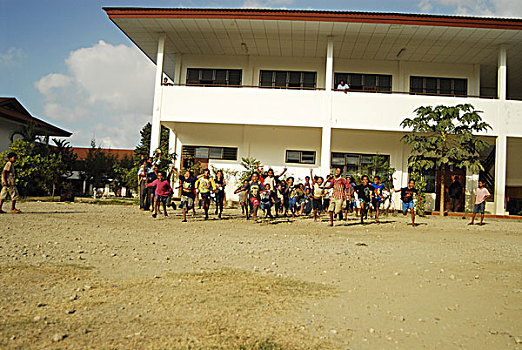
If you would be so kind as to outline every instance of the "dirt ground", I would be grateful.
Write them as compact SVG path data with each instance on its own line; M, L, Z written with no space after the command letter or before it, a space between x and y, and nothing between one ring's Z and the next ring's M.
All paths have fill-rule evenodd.
M255 224L240 218L240 210L226 210L224 220L203 221L201 214L182 224L178 212L156 219L132 206L27 202L20 204L23 215L2 214L0 222L0 348L135 349L522 349L522 223L505 220L486 220L486 226L467 226L468 221L458 218L419 217L420 227L408 226L408 218L393 215L384 218L381 224L359 225L354 217L331 228L308 219L266 221Z

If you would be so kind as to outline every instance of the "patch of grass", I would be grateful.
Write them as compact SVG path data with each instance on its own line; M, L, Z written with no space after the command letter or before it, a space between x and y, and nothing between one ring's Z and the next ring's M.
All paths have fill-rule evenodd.
M246 345L240 346L239 350L282 350L283 348L281 345L274 342L269 338L266 339L261 341L256 341L250 345Z
M83 202L81 203L85 203L99 205L119 205L130 206L134 206L139 204L138 200L133 200L127 199L129 200L123 199L99 199L90 201Z

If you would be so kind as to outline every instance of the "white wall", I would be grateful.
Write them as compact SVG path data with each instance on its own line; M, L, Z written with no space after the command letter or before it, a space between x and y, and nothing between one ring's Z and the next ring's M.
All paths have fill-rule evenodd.
M12 133L18 130L21 130L21 125L6 121L7 120L1 119L0 120L0 152L7 150L11 144L11 140L10 140Z
M164 123L167 127L174 128L181 143L185 145L198 146L238 147L238 161L210 160L209 164L219 168L241 171L245 169L240 166L241 158L253 157L265 165L265 171L270 165L278 175L287 166L287 175L302 179L309 174L311 168L317 169L320 163L321 129L317 128L300 128L265 126L198 124L191 123ZM293 150L316 151L316 163L312 165L285 163L286 150ZM227 189L227 199L238 198L232 194L237 184L231 184Z

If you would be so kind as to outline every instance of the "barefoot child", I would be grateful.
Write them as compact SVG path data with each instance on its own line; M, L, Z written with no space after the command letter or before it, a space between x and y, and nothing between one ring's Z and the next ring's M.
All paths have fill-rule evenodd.
M172 189L169 182L166 178L166 175L164 171L160 171L157 173L158 178L151 183L146 186L155 188L154 207L154 211L152 217L156 218L159 211L160 201L163 206L164 216L166 217L168 216L166 208L166 204L169 197L172 193Z
M410 210L412 223L412 227L416 227L415 220L415 213L414 196L419 192L414 187L416 182L412 179L410 179L407 187L401 188L401 193L402 207L403 215L407 215L407 212Z
M474 225L474 221L477 214L477 213L481 213L481 217L479 225L482 226L484 217L486 199L491 195L486 187L485 189L485 185L484 181L480 180L479 180L478 184L479 188L476 191L476 196L472 219L469 225Z

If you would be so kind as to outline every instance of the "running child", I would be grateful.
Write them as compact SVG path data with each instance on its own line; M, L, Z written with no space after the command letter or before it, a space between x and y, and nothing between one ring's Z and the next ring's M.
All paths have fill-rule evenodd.
M163 171L159 171L157 174L157 179L147 185L149 187L154 187L155 191L154 211L152 215L153 218L156 218L159 211L160 201L163 206L164 216L166 217L168 216L166 206L169 196L172 195L172 189L169 182L166 178L166 173Z
M313 199L312 204L314 216L314 222L316 222L323 209L323 204L322 202L325 195L325 190L323 186L323 178L318 176L313 176L313 171L314 170L310 169L310 176L312 179L313 195Z
M380 207L383 202L384 198L384 191L388 190L385 185L380 182L381 181L379 176L375 176L374 179L374 183L370 186L372 186L374 191L373 193L372 206L375 208L376 212L375 220L378 224L379 221Z
M221 219L225 197L225 192L226 182L224 178L223 171L219 169L216 173L215 182L217 189L215 193L215 199L216 207L215 214L218 215L218 218Z
M477 214L480 213L481 217L479 225L482 226L485 212L486 199L491 196L487 188L485 188L485 184L483 180L479 180L478 184L478 188L476 191L475 202L472 219L468 225L474 225L474 221Z
M273 218L271 211L272 206L275 202L274 196L274 192L271 190L271 186L268 182L264 185L264 189L261 193L260 198L260 208L265 211L265 218L268 217Z
M360 208L360 216L361 222L363 225L365 217L367 220L367 215L370 203L373 197L373 189L369 183L369 178L367 175L363 175L361 181L363 182L357 186L355 190L358 196L358 200Z
M328 210L330 218L330 222L329 226L333 226L333 220L334 214L336 215L340 213L343 207L346 200L346 191L347 183L346 179L342 177L342 168L336 168L332 179L329 188L333 189Z
M183 217L182 222L187 222L186 215L187 211L192 208L194 211L195 191L195 184L197 179L194 177L191 171L187 170L184 175L180 175L176 169L172 170L178 175L180 184L179 191L180 198L181 202L180 207L182 210Z
M407 215L408 211L411 213L412 227L416 227L415 220L415 212L414 195L418 194L418 190L414 187L416 182L412 179L410 179L407 187L401 188L401 193L402 207L403 215Z
M288 203L288 207L292 213L292 218L295 218L295 212L298 201L298 186L294 186L294 178L290 176L287 180Z
M203 208L205 213L205 220L208 220L208 213L210 205L210 197L211 193L215 193L216 189L216 185L214 180L210 176L210 169L204 169L203 176L198 179L195 184L196 191L200 194Z
M248 192L248 196L250 208L253 215L254 222L258 221L257 220L257 214L260 203L260 193L262 190L262 184L259 180L259 172L254 172L251 177L251 180L246 189Z
M242 186L241 186L235 190L234 194L239 194L239 199L242 210L242 214L246 216L247 219L249 219L249 206L247 202L247 192L246 190L249 183L249 181L245 179Z

